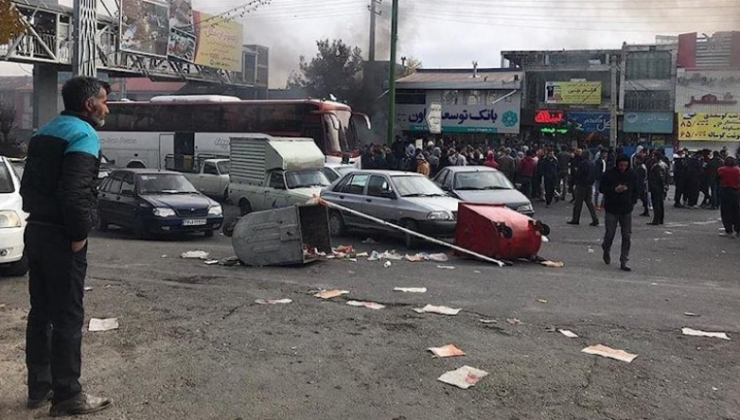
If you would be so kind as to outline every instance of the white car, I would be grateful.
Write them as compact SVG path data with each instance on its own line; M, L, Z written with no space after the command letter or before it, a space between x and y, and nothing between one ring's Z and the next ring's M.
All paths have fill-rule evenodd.
M0 156L0 275L7 276L24 276L28 271L28 263L24 255L24 232L28 215L22 209L22 199L20 195L20 178L7 158Z

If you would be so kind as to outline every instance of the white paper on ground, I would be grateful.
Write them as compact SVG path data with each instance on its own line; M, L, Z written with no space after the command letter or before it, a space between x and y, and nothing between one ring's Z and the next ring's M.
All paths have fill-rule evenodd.
M385 308L385 306L375 302L372 302L358 301L351 300L346 302L347 304L348 305L358 307L364 307L370 309L379 310Z
M84 291L92 291L93 289L93 288L89 286L85 286L84 289Z
M442 269L450 270L454 270L456 268L455 266L443 265L438 265L437 268Z
M210 254L204 251L189 251L181 254L181 258L186 259L200 259L207 260Z
M462 389L467 389L473 386L489 374L488 372L471 367L466 365L456 370L446 372L437 379L444 383L456 386Z
M454 309L449 307L443 306L436 306L428 304L422 308L414 308L413 310L418 313L434 313L438 314L454 316L458 314L462 309Z
M394 290L395 291L403 292L408 293L426 293L427 289L424 287L395 287Z
M98 332L107 331L111 330L118 329L119 325L117 318L100 319L96 318L91 318L89 324L88 331L93 332Z
M594 345L583 349L582 352L588 354L597 355L622 361L629 363L637 357L637 354L632 354L622 350L613 349L599 344L600 345Z
M559 329L558 331L563 335L569 338L578 338L578 335L569 330Z
M427 348L427 350L432 352L436 357L442 358L462 356L466 354L460 349L453 344L449 344L441 347L435 347Z
M683 328L682 331L683 335L702 337L720 338L721 339L730 340L726 333L722 332L709 332L687 328Z
M254 302L261 305L268 305L287 304L292 303L292 299L277 299L273 300L265 299L258 299Z
M340 290L334 289L336 290L327 290L321 291L315 294L314 296L319 298L326 299L331 299L351 292L344 290Z

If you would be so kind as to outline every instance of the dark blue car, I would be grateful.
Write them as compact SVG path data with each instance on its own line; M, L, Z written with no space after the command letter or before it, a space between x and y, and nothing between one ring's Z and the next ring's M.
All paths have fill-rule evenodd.
M198 192L194 186L180 173L153 169L119 169L111 172L99 186L97 224L98 230L105 231L110 224L134 230L138 237L145 238L153 235L182 232L189 233L203 232L207 237L213 236L214 231L220 228L223 223L223 210L219 203Z

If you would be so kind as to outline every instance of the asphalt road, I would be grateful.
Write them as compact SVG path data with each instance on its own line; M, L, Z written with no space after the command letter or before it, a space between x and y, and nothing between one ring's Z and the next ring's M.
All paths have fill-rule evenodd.
M718 211L668 209L665 227L644 226L647 219L636 216L631 274L602 263L599 245L604 228L589 227L585 210L581 226L565 225L570 208L561 203L548 210L537 202L538 216L552 227L551 241L543 246L540 256L566 264L563 268L547 268L528 263L502 268L466 260L449 260L455 270L439 269L439 263L395 261L386 269L382 262L333 260L298 268L257 268L213 266L179 257L182 252L202 249L217 258L233 256L229 238L183 238L144 242L119 232L95 234L91 241L86 317L119 317L120 329L108 332L84 332L83 384L89 392L114 398L115 407L90 419L563 419L740 419L740 275L740 241L718 237ZM0 419L33 419L43 417L49 408L28 412L24 407L24 320L28 307L25 279L0 279ZM467 364L491 373L475 386L465 391L437 381L438 376ZM334 241L334 245L351 244L359 251L395 249L405 254L401 241L378 235L360 234ZM584 354L580 350L597 343L639 355L630 363ZM462 358L434 359L425 349L453 343L467 353ZM429 304L463 309L457 317L417 313L411 309ZM681 327L727 332L731 340L682 336ZM347 289L351 294L327 301L311 296L315 289ZM349 299L373 301L387 306L380 311L346 305ZM254 304L259 299L292 298L292 304L268 306ZM426 294L394 293L393 287L427 287ZM568 339L551 328L572 329L580 338ZM360 243L369 235L381 242L372 246ZM480 323L481 318L497 320L491 324Z

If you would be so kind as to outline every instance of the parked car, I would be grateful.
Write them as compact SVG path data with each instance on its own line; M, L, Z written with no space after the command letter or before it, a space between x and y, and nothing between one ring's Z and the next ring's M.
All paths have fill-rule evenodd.
M0 274L7 276L24 276L28 271L28 262L24 255L24 232L28 215L22 208L22 199L20 195L20 178L15 171L9 159L4 157L0 156Z
M322 171L329 181L333 182L345 174L353 171L358 169L355 165L343 164L326 163Z
M139 238L145 238L151 235L181 232L203 232L208 237L213 236L214 230L219 229L223 223L223 211L220 204L201 193L180 173L153 169L137 169L129 168L115 170L104 180L99 189L97 219L97 230L106 231L110 224L133 229Z
M495 169L483 166L444 167L433 179L436 184L456 198L466 202L485 204L503 204L511 209L531 217L535 213L531 201L515 187L503 173Z
M105 155L101 154L100 162L100 166L98 176L98 183L102 182L102 180L108 176L115 168L115 160L109 160Z
M426 177L417 173L382 170L357 170L348 173L320 193L321 197L328 201L401 226L414 231L438 237L450 237L454 235L459 200L448 195ZM350 228L375 229L396 231L352 214L332 210L329 214L330 233L334 236L342 235ZM405 233L404 238L407 247L412 248L418 241L416 237Z

